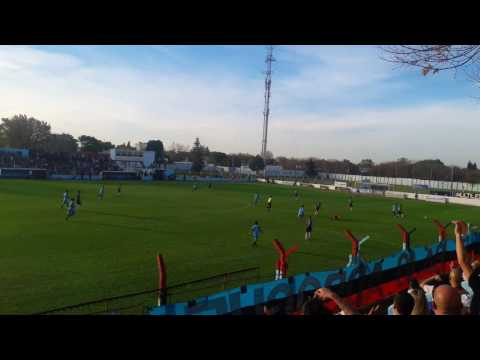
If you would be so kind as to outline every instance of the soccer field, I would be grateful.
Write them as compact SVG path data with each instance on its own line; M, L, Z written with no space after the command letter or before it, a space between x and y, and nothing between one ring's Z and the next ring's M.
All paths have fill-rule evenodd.
M477 224L480 213L479 208L399 199L406 217L402 219L391 216L391 205L398 200L369 196L354 196L353 212L348 209L349 194L299 188L299 199L295 199L293 187L263 184L215 184L211 190L203 183L194 193L191 183L161 182L151 183L123 182L121 195L116 194L116 183L105 181L105 199L97 199L98 183L18 180L1 180L0 185L0 314L25 314L157 287L156 253L161 253L166 261L169 285L245 268L259 266L262 275L273 275L277 255L271 240L277 238L287 247L297 244L301 247L289 260L289 274L327 270L345 265L352 245L342 232L348 228L359 237L370 234L370 238L362 247L363 259L370 260L391 254L401 249L401 236L394 223L400 222L408 229L417 228L412 238L412 246L435 243L438 235L431 219L435 218L443 222L457 218ZM307 216L313 214L313 203L318 200L322 202L320 214L313 218L313 233L311 242L304 241L305 222L296 218L298 207L304 203ZM72 219L65 221L66 210L60 208L64 189L74 196L79 189L82 193L82 205ZM254 220L258 220L262 230L258 247L252 249L250 228ZM270 213L264 208L267 194L273 195L273 208ZM258 207L252 207L253 195L256 191L262 196ZM334 213L340 216L340 221L329 220Z

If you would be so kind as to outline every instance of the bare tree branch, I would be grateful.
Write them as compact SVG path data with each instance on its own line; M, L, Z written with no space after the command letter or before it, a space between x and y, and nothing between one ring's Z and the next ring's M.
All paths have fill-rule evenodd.
M382 53L379 57L385 61L402 65L421 68L422 75L435 74L441 71L450 70L461 70L466 74L468 79L475 82L480 82L480 45L397 45L395 46L381 46Z

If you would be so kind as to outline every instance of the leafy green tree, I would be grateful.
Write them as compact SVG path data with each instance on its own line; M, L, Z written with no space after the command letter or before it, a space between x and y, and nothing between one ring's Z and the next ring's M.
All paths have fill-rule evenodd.
M47 142L45 147L45 151L52 153L72 153L78 151L78 142L72 135L63 133L61 134L51 134Z
M151 140L147 142L146 150L149 151L154 151L155 153L155 161L159 163L163 163L164 161L164 157L165 155L163 142L160 140Z
M0 125L0 138L2 138L5 145L14 148L26 148L34 150L43 150L51 134L50 132L51 128L49 124L43 121L40 121L32 117L28 117L27 115L16 115L11 118L2 118L2 122Z
M204 151L198 137L197 137L194 143L194 145L191 151L192 171L195 172L199 172L203 169L204 165L203 159L204 157Z
M83 135L78 138L78 139L80 143L81 150L87 152L92 152L97 153L114 148L115 146L110 142L104 142L92 136Z
M231 160L227 154L222 152L211 151L208 157L209 162L219 166L230 166L231 162Z
M249 168L253 171L257 171L262 170L265 168L265 164L263 158L259 155L257 155L249 160L248 164Z

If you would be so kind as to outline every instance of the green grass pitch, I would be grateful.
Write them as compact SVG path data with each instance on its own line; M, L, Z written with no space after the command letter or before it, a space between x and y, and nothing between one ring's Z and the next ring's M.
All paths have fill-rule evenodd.
M301 249L289 261L290 274L334 269L346 264L351 245L342 232L347 228L359 237L370 234L370 238L362 247L363 258L371 260L390 254L401 249L401 236L394 224L399 221L408 229L416 227L412 242L413 246L435 243L437 236L436 229L430 219L435 218L444 222L457 218L477 224L480 208L439 204L410 200L400 200L407 217L400 219L391 216L391 206L397 200L371 196L354 196L354 207L351 213L348 208L348 194L329 192L308 188L299 188L300 198L295 200L293 187L263 184L214 184L212 190L200 183L198 191L193 192L191 183L160 182L156 183L122 182L122 194L116 195L116 182L105 182L105 200L97 200L98 183L18 180L1 180L0 188L0 314L25 314L132 292L153 289L157 286L156 253L162 253L167 264L169 285L259 265L262 275L273 276L277 256L271 241L276 237L287 247L298 244ZM72 195L81 190L83 204L71 220L65 221L66 210L60 208L63 192L67 188ZM298 206L304 203L307 215L313 215L313 203L318 200L322 202L320 214L313 218L313 234L311 242L304 241L305 223L297 218ZM254 220L258 220L263 231L257 248L252 248L250 228ZM273 210L267 213L264 203L268 194L273 195ZM262 195L258 207L251 206L255 191ZM340 215L340 221L329 220L334 213Z

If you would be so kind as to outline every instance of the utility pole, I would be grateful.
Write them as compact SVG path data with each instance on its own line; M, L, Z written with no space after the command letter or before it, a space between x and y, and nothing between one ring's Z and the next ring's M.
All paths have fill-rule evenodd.
M267 147L268 130L268 126L270 111L271 83L272 64L275 60L273 56L273 46L271 45L267 47L267 53L265 61L266 65L265 80L264 107L263 116L264 114L263 129L262 144L261 155L265 163L266 159Z

